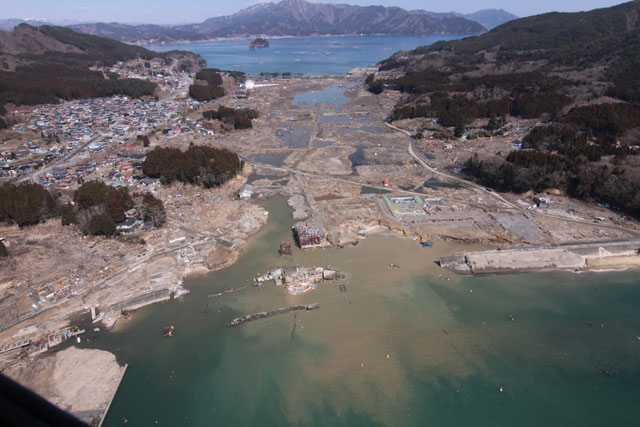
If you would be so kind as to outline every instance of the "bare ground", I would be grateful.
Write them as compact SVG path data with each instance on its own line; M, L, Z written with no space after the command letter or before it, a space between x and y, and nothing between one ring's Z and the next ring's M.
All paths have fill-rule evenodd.
M119 365L114 355L106 351L91 349L78 349L74 347L70 347L62 351L36 359L30 359L21 364L4 371L6 375L45 398L55 405L75 415L79 418L93 425L101 419L116 390L125 369Z

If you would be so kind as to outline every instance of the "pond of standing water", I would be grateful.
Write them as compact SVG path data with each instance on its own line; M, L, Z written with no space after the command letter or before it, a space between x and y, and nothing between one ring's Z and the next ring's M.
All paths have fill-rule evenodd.
M344 94L346 88L356 86L358 83L351 83L346 85L335 84L327 87L321 90L304 92L295 96L291 103L294 105L305 106L305 107L309 106L313 107L322 103L329 103L335 105L348 103L349 99Z

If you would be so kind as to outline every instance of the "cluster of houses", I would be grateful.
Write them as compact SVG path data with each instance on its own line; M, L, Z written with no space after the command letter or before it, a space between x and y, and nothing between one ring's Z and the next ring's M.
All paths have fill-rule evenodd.
M132 99L122 96L81 100L55 105L48 104L36 107L31 111L27 126L16 126L14 130L30 130L42 133L45 137L50 136L55 137L59 141L69 141L77 144L88 138L98 136L93 148L98 148L101 143L109 143L113 141L118 141L122 142L137 135L145 133L154 128L178 117L183 111L183 103L174 100L158 101L151 99Z
M45 104L29 110L21 110L27 117L26 121L13 127L17 131L32 131L41 134L41 139L28 142L14 152L3 152L0 156L0 176L17 177L54 160L59 159L79 147L83 147L77 156L85 158L101 153L116 144L122 144L128 140L178 118L184 111L184 102L171 100L157 101L150 99L132 99L116 95L115 97L75 101L57 105ZM190 126L182 119L176 127L180 133Z
M113 73L117 73L128 78L145 79L155 83L164 91L175 97L187 96L189 87L193 81L193 74L180 70L173 71L159 60L153 60L149 62L149 68L147 68L141 63L139 67L132 67L129 63L119 62L113 67L107 70Z
M63 147L57 145L49 147L45 147L41 141L29 141L15 151L4 151L0 152L0 177L6 177L13 178L28 172L65 154L67 150Z
M117 154L111 154L106 158L98 162L93 161L81 164L68 169L60 169L47 172L42 175L39 183L46 187L54 187L58 189L68 189L73 188L79 183L87 179L97 180L98 179L109 185L116 187L133 187L137 184L140 186L153 186L159 182L157 179L152 179L144 176L142 172L142 168L139 163L145 161L145 154L134 152L122 152Z

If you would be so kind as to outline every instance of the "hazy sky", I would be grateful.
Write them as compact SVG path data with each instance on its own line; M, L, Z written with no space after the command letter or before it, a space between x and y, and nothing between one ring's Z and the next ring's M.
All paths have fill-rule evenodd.
M237 0L233 1L207 0L13 0L4 0L0 15L0 19L15 18L44 18L80 21L167 23L183 23L200 22L207 18L235 13L241 9L265 0ZM454 11L468 13L487 8L501 8L522 17L552 11L577 11L612 6L624 2L613 0L544 0L530 1L494 0L475 1L467 0L450 0L444 1L426 0L315 0L315 2L343 4L396 6L411 10L420 9L438 12Z

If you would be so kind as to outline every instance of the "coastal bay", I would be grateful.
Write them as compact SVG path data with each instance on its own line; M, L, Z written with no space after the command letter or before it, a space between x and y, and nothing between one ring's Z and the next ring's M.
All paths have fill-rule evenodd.
M447 35L431 35L427 36L349 36L269 38L270 48L249 50L250 39L234 39L197 42L145 45L148 49L160 52L175 50L185 50L200 54L207 62L207 66L213 68L242 71L248 74L256 76L263 72L279 72L301 73L307 76L324 76L343 75L353 68L370 66L400 50L414 49L419 46L431 44L441 40L455 40L465 36Z
M606 230L610 237L627 238L634 228L592 222L592 207L580 206L580 215L567 218L582 225L568 231L559 217L568 201L555 195L549 208L524 216L511 205L521 204L515 195L500 196L456 178L462 184L421 188L428 176L449 179L447 173L416 163L408 132L379 125L398 95L391 93L374 98L353 78L340 77L325 79L289 79L255 90L247 105L272 113L268 120L257 119L253 130L212 137L199 134L166 138L156 142L182 148L191 142L229 146L252 166L234 181L202 198L201 189L162 187L163 197L172 202L174 223L182 233L197 236L213 224L224 225L224 237L240 243L233 253L217 248L220 260L179 252L175 259L185 260L181 275L193 270L201 275L184 280L189 296L138 309L131 319L121 319L113 332L90 332L81 345L110 351L129 366L106 420L107 425L121 424L122 419L206 425L213 406L226 424L255 424L260 417L279 423L394 424L405 407L421 421L448 408L464 382L472 381L470 392L476 400L509 382L544 391L536 381L539 373L519 373L520 363L539 365L538 370L562 370L594 381L594 387L600 387L604 370L634 379L636 321L626 304L638 304L633 284L638 272L576 275L564 272L463 279L437 265L441 258L456 253L495 248L500 241L527 242L557 238L576 242ZM347 275L344 279L319 285L314 291L295 297L276 286L252 287L253 279L274 267L333 267ZM584 362L578 374L556 361L557 341L548 339L566 328L577 334L569 347L576 355L586 352L582 335L600 324L619 323L615 333L593 352L596 361ZM293 220L310 217L322 223L332 248L303 252L295 249L291 257L278 258L277 250L282 240L290 239ZM318 303L320 309L258 320L230 332L226 322L247 314ZM380 192L392 191L395 196L420 195L437 207L427 211L418 203L410 216L385 204ZM237 201L237 192L245 181L254 186L255 199ZM611 293L612 305L602 313L599 300L605 282ZM251 226L237 228L239 212L253 211ZM422 405L436 398L433 393L447 395L445 407ZM576 292L586 293L586 307L571 305ZM550 325L546 319L559 311L572 313ZM299 408L298 399L320 402L321 407ZM480 400L479 417L496 403ZM626 356L619 360L606 356L613 348ZM172 337L161 337L168 325L176 327ZM381 186L384 176L393 179L393 188ZM227 264L232 266L204 276L206 268L217 269ZM525 330L511 329L530 316ZM568 381L557 390L573 390L575 383ZM445 163L449 160L432 145L431 150ZM507 380L502 380L502 365L509 365ZM530 360L522 349L547 361ZM145 395L144 405L131 405ZM250 406L237 410L239 400ZM395 197L402 207L407 197ZM541 352L536 348L542 343L549 347ZM509 136L498 143L511 145ZM208 298L222 292L222 299ZM155 269L142 258L145 268ZM87 318L86 330L94 329ZM420 241L434 245L422 248ZM613 395L627 392L616 388Z
M499 194L454 175L452 169L475 149L491 152L508 149L531 129L532 121L513 120L505 137L483 137L470 144L465 140L412 139L418 121L385 122L400 94L391 90L374 97L356 77L265 79L246 99L224 98L219 102L260 111L252 129L239 132L203 132L196 124L203 111L191 111L189 132L155 135L150 144L184 149L192 143L225 147L235 151L248 165L240 177L215 191L183 186L158 186L157 193L169 206L169 225L130 252L133 243L119 242L123 267L113 273L106 257L100 273L111 289L98 288L69 301L55 320L57 324L97 306L109 321L138 308L130 319L121 319L112 332L94 331L89 319L77 320L88 331L80 346L110 351L129 367L105 423L119 426L125 418L134 424L207 425L301 424L308 425L453 425L477 423L530 425L579 423L585 425L635 425L640 417L633 405L633 392L638 386L638 271L575 274L564 271L503 276L461 277L438 266L444 256L472 251L500 250L507 266L521 245L616 241L628 241L637 235L637 223L613 211L572 200L562 194ZM266 71L303 73L307 75L345 74L349 68L378 61L368 50L362 57L353 53L367 47L343 37L314 39L320 50L289 49L285 68L252 58L253 75ZM252 280L275 267L337 268L346 277L322 283L304 295L294 296L270 283L254 288ZM292 239L293 218L318 222L326 232L323 250L299 251L280 258L277 251L282 241ZM314 304L320 308L261 319L232 329L225 324L243 315ZM213 67L247 70L237 56L225 65L218 51ZM594 268L627 267L628 259L596 260ZM174 300L169 295L189 272L198 272L183 281L190 294ZM485 272L499 272L491 252L485 252ZM148 284L161 288L161 304L139 308L157 299ZM582 264L558 264L553 257L543 268L567 268ZM516 271L540 268L539 256L531 255L529 266ZM253 186L248 200L237 200L246 183ZM396 49L372 40L376 50ZM541 196L548 201L533 208L532 201ZM161 336L169 326L176 328L169 338ZM253 55L242 40L242 54ZM16 226L14 242L24 238ZM235 50L232 40L219 43ZM338 57L339 65L322 59ZM275 39L269 55L282 39Z
M110 350L130 365L104 425L120 425L123 417L136 423L207 425L212 422L241 425L260 424L351 425L357 424L424 425L425 420L443 425L457 425L482 418L499 424L552 425L557 419L589 425L603 425L614 417L617 425L633 425L640 417L630 400L638 386L638 322L633 314L640 299L636 272L574 274L562 272L463 278L445 272L433 262L440 253L455 250L455 245L445 248L422 248L413 240L380 233L348 248L297 252L291 257L278 257L275 244L288 235L291 222L284 200L275 199L264 205L271 215L267 227L251 239L246 251L232 267L184 282L192 292L177 302L144 308L115 332L97 337L90 345ZM294 297L272 284L223 295L220 300L207 297L228 287L244 287L254 276L276 265L330 265L343 271L347 277L334 283L325 283L309 293ZM243 314L295 304L320 303L318 310L261 320L230 329L224 322ZM160 337L165 325L176 325L176 336L169 338ZM604 369L614 372L614 378L603 374ZM348 292L340 292L339 285L344 284Z

